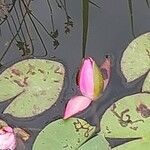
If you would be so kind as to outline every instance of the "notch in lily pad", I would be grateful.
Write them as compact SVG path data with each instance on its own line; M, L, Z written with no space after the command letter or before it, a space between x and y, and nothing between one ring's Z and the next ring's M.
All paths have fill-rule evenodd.
M53 148L51 149L60 150L74 150L79 148L85 141L91 137L91 136L95 131L95 126L91 126L90 124L83 120L78 118L71 118L67 120L60 119L53 122L49 124L40 132L35 141L33 145L33 150L39 150L43 149L47 150Z
M104 133L104 136L110 138L120 138L125 139L123 138L128 138L133 139L131 138L137 139L132 141L131 141L116 147L112 149L115 150L130 150L134 148L134 149L139 150L145 150L149 149L150 145L149 141L150 139L150 134L149 136L150 129L150 125L149 127L150 121L150 94L146 93L140 93L128 96L127 96L121 99L115 103L109 108L106 111L103 116L100 124L102 133Z

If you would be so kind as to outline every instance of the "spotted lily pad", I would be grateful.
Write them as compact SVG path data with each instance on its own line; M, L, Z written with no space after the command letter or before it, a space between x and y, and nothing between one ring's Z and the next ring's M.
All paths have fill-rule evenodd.
M15 97L8 107L4 110L4 113L8 113L16 117L31 117L39 114L48 109L55 103L58 98L62 88L64 80L64 76L65 72L63 65L60 63L55 61L40 59L27 59L29 60L24 60L17 63L8 68L4 71L2 73L0 76L0 88L3 90L0 90L0 102L5 101L11 98Z
M142 93L138 94L132 95L131 96L127 96L121 99L115 103L109 108L107 110L103 116L101 122L101 128L106 137L115 138L139 138L147 135L147 133L150 137L149 133L150 129L149 125L150 123L150 94Z
M146 141L150 140L150 133L149 135L150 129L150 125L149 127L150 121L150 94L142 93L138 93L140 94L130 95L132 96L127 96L121 99L115 103L109 108L107 109L102 118L101 123L101 129L105 136L105 137L114 138L140 138L139 141L136 140L133 142L125 143L127 144L134 144L135 141L136 143L140 145L141 144L145 144L147 145ZM130 148L130 145L125 145L124 143L124 146L122 145L121 147L127 147L129 146ZM127 149L125 150L129 150L131 149ZM146 150L148 149L143 149Z
M142 91L145 92L150 92L150 72L149 72L143 84Z
M144 74L149 70L150 70L150 32L145 34L144 34L133 40L126 49L123 54L123 56L121 62L121 69L124 75L128 82L132 81L138 78Z
M92 126L85 121L81 119L73 118L71 118L67 120L60 119L51 123L44 128L39 134L36 139L33 146L33 150L46 150L50 149L59 150L75 150L89 138L95 130L95 128L96 127Z
M100 132L99 134L88 141L79 148L79 150L101 150L99 149L104 150L110 150L110 148L109 144L105 138Z

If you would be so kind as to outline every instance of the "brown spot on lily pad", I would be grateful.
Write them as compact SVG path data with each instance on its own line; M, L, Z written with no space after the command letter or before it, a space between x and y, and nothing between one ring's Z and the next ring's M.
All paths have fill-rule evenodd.
M111 133L111 132L108 126L106 126L107 133Z
M147 48L146 50L147 54L150 59L150 52Z
M55 73L62 75L63 75L63 73L60 67L58 67L54 70L54 74Z
M24 74L18 69L13 69L11 70L12 74L13 74L17 76L20 76Z
M44 70L40 69L37 70L41 73L44 74Z
M28 64L29 68L29 69L26 74L29 74L34 75L35 74L34 69L35 71L35 66L34 66L30 64Z
M78 121L73 123L75 127L76 131L76 132L80 132L78 131L83 129L84 131L85 129L84 136L85 137L87 137L91 134L89 133L93 130L93 126L92 128L88 123L82 124L82 121L81 123L79 119L76 120Z
M137 112L140 113L142 114L140 115L144 118L146 118L150 117L150 110L146 105L141 103L136 109Z
M23 80L14 80L14 84L15 83L19 85L17 86L24 87L28 85L27 81L28 77L24 77L26 78L23 78Z

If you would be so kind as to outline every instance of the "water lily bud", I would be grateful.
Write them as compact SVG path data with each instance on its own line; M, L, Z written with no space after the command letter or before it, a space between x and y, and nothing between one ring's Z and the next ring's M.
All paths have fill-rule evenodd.
M84 96L76 96L72 98L71 98L67 104L66 109L64 114L64 118L62 119L66 119L78 113L79 112L80 112L87 108L90 104L92 102L91 99L88 98Z
M103 92L107 86L110 79L111 69L111 61L110 57L106 56L105 60L104 61L100 67L103 75L104 83L104 85Z
M0 128L0 149L3 150L9 150L7 149L11 150L15 150L16 146L16 138L12 128L8 126L3 126L5 127Z
M90 98L90 99L94 100L98 98L101 94L103 90L104 84L104 82L102 74L100 70L94 60L90 57L89 57L85 59L84 59L80 70L79 73L79 79L78 77L79 83L78 82L79 86L79 87L82 94L83 95Z

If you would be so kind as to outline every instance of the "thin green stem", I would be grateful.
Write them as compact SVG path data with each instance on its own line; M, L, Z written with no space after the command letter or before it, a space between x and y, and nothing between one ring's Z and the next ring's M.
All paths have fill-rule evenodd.
M99 6L95 3L89 0L89 4L90 3L96 7L99 8L101 7Z
M7 19L6 21L11 34L12 34L13 38L14 36L14 34L11 28L11 26L9 20Z
M15 6L14 7L14 8L18 22L19 22L19 26L20 24L20 20L18 12ZM26 41L22 28L20 30L22 34L22 36L25 42L26 42Z
M36 16L32 13L29 14L41 25L41 26L50 37L54 40L56 39L54 38L53 38L49 32L41 22L42 21L38 20Z
M31 44L32 50L31 56L34 52L34 45L30 34L26 21L26 17L24 20L24 23L27 33L28 36ZM22 17L23 17L23 12L20 0L19 1L19 5ZM25 10L27 11L26 8Z
M8 51L11 46L11 45L16 38L18 34L19 33L21 28L24 21L25 15L26 17L27 12L26 11L23 17L21 23L20 21L20 25L15 35L14 35L7 48L2 55L0 59L0 63ZM29 3L27 4L30 4L31 0L29 0Z
M50 14L50 19L52 24L52 28L53 32L55 31L54 22L53 15L53 11L49 0L47 0L48 6L49 6Z
M21 0L23 4L26 9L26 11L29 13L27 13L31 22L34 27L35 30L43 46L45 51L45 55L43 57L47 55L47 50L43 40L36 26L36 25L33 20L30 14L30 10L29 9L27 5L26 7L26 5L24 1L25 0Z
M16 2L16 0L11 1L14 3L10 4L13 6L9 9L8 13L9 11L9 14L14 7ZM1 26L5 21L6 19L7 21L8 16L6 15L2 22L0 24Z
M17 26L14 19L12 15L10 15L11 18L15 28L15 29L17 33ZM21 42L22 40L22 39L20 35L19 34L18 32L18 36L20 40Z
M134 22L133 13L132 0L128 0L128 4L130 13L131 27L133 37L135 37L134 26Z

